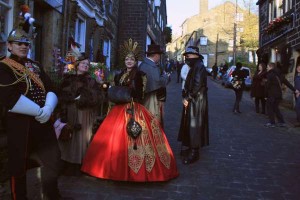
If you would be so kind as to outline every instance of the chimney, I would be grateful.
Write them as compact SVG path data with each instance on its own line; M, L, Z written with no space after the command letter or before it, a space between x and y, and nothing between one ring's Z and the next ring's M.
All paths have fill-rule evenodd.
M199 13L200 15L204 14L208 12L208 0L200 0L199 3L200 4L199 7L200 5L199 9Z

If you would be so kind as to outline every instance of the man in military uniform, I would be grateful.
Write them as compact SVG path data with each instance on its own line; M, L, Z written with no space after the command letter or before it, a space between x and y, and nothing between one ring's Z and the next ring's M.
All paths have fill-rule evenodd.
M8 159L11 181L11 191L12 199L17 200L22 200L27 199L26 194L26 174L32 155L36 157L39 164L42 165L42 186L44 199L56 200L60 199L57 183L58 174L60 169L60 153L53 127L49 119L57 103L57 98L51 86L51 81L41 66L36 62L27 58L27 56L30 46L30 35L25 31L29 29L27 25L27 29L20 27L11 31L8 37L7 42L8 51L11 53L10 57L2 57L0 61L0 102L5 108L7 115L5 122L8 141Z

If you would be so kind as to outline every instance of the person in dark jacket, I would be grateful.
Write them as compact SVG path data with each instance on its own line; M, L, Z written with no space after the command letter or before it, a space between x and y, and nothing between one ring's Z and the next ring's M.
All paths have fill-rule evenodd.
M165 72L161 73L161 69L158 65L160 61L161 55L163 52L160 47L160 45L152 44L148 45L147 58L146 56L138 68L145 73L147 77L147 83L145 91L145 97L143 101L143 105L159 120L163 127L163 117L164 103L166 100L166 87L170 81L170 73Z
M267 66L267 79L265 91L266 95L266 99L267 111L269 118L269 122L264 126L269 127L275 127L275 117L277 118L278 122L278 126L283 127L285 126L284 118L279 109L279 104L282 98L282 89L281 87L282 83L284 84L295 93L299 95L299 91L294 88L279 71L276 67L275 63L269 63Z
M295 107L297 118L297 124L296 122L295 127L300 127L300 94L298 94L300 93L296 94L296 103ZM298 65L297 63L296 70L296 75L294 81L294 86L296 90L300 91L300 62Z
M233 80L233 87L235 94L235 101L233 109L234 114L235 113L241 113L240 108L240 103L242 99L243 92L245 85L246 72L242 69L242 64L239 62L237 62L236 65L236 67L232 74Z
M213 79L216 79L218 71L218 67L216 62L212 67L212 73Z
M32 166L29 166L33 154L37 159L38 163L42 165L41 171L42 187L44 198L52 200L58 200L61 198L58 190L58 176L61 165L60 158L60 153L57 141L50 117L57 103L57 97L54 91L49 78L40 64L32 60L27 58L31 40L29 33L24 29L25 25L30 26L26 20L21 25L23 25L11 31L7 40L7 47L12 56L2 58L0 64L0 103L5 107L7 114L5 124L8 140L8 161L11 184L11 196L13 200L22 200L27 199L26 190L26 170ZM20 18L24 16L23 12Z
M264 114L265 114L265 86L267 70L266 71L266 66L263 62L258 65L258 69L253 76L252 80L253 80L251 87L250 96L255 99L255 103L256 113L258 113L260 112L259 105L261 102L261 113Z
M188 73L182 96L183 100L183 109L179 133L178 137L178 141L182 141L182 146L181 155L183 155L183 164L189 164L194 162L199 159L199 150L201 147L209 145L209 135L208 116L207 77L207 73L202 61L203 57L199 52L199 48L194 46L189 46L184 54L186 63L191 67Z

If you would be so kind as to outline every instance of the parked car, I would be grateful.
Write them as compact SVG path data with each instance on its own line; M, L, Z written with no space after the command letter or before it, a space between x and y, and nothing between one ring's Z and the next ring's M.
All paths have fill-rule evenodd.
M222 85L223 85L228 88L230 87L231 89L232 85L232 78L233 80L232 74L236 67L237 66L231 66L223 76L222 79ZM245 80L245 85L246 89L250 89L251 85L252 85L251 72L250 68L242 66L244 67L240 68L245 71L247 74L247 76Z

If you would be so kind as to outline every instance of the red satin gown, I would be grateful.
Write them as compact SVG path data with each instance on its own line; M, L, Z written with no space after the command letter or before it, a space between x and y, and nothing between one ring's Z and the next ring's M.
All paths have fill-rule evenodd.
M90 175L98 178L122 181L147 182L156 181L166 181L174 178L179 175L175 159L165 134L159 123L150 113L147 109L140 104L134 102L135 116L135 120L139 122L143 130L139 137L135 141L126 133L126 125L130 116L126 113L126 109L130 107L131 104L115 105L109 113L99 128L86 153L81 170ZM138 147L135 151L134 144Z

